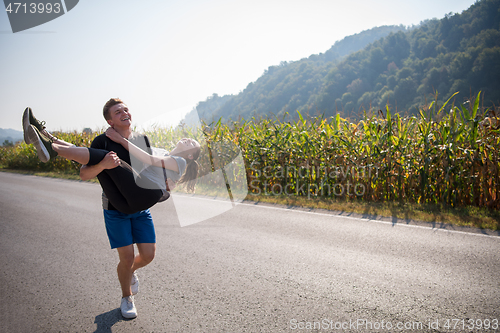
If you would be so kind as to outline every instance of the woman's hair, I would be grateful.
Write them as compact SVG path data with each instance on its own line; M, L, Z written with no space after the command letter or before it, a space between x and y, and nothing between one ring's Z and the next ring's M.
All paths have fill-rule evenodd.
M199 165L196 160L198 159L202 148L197 148L188 150L183 153L187 154L193 152L193 159L186 158L182 155L181 157L185 158L187 163L186 170L185 172L179 180L179 183L186 183L187 190L193 192L195 187L199 169Z
M103 108L103 115L106 120L110 120L111 118L109 114L109 109L114 105L123 103L123 101L121 99L117 98L111 98L111 99L107 101Z

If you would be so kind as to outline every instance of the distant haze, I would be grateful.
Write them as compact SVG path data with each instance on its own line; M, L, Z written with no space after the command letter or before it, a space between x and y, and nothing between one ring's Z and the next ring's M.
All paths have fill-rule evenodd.
M216 93L220 96L237 93L259 78L268 67L278 65L283 61L296 61L314 54L322 53L343 38L377 26L388 25L414 26L427 19L440 18L450 12L461 12L473 4L474 0L448 0L438 1L424 0L416 2L391 0L374 2L366 0L345 1L249 0L236 1L222 0L176 0L149 2L123 1L81 1L68 13L54 20L26 31L12 34L6 11L0 11L0 74L0 127L21 130L20 118L25 107L32 107L37 118L46 121L48 130L81 130L86 127L96 129L106 126L101 109L109 97L121 97L132 110L134 124L140 125L169 112L177 113L195 107L197 103Z

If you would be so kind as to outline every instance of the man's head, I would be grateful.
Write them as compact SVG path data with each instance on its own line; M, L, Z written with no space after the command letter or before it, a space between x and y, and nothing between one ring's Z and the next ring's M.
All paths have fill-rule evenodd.
M112 98L107 102L103 108L103 115L106 120L110 126L116 129L115 127L122 128L129 128L131 124L132 119L127 106L121 99L117 98Z
M103 108L103 115L106 120L106 121L111 119L110 115L109 110L112 106L119 104L124 104L124 102L119 98L111 98L111 99L107 101Z

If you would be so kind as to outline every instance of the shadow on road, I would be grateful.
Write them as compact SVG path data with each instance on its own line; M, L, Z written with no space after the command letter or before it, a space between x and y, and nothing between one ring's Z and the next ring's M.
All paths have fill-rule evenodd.
M114 324L121 321L125 321L128 319L124 319L121 314L120 309L121 308L116 308L116 309L103 313L95 317L95 319L94 323L98 325L94 333L111 333L112 331L111 329Z

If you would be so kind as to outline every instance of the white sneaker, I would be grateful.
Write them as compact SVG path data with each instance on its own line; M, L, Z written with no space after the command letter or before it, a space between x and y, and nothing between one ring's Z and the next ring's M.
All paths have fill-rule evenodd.
M131 289L132 295L136 295L138 293L139 289L139 281L136 270L134 272L131 281Z
M137 317L137 311L134 302L134 297L132 296L126 296L128 297L123 297L121 300L121 305L120 307L122 316L125 318L130 319Z

